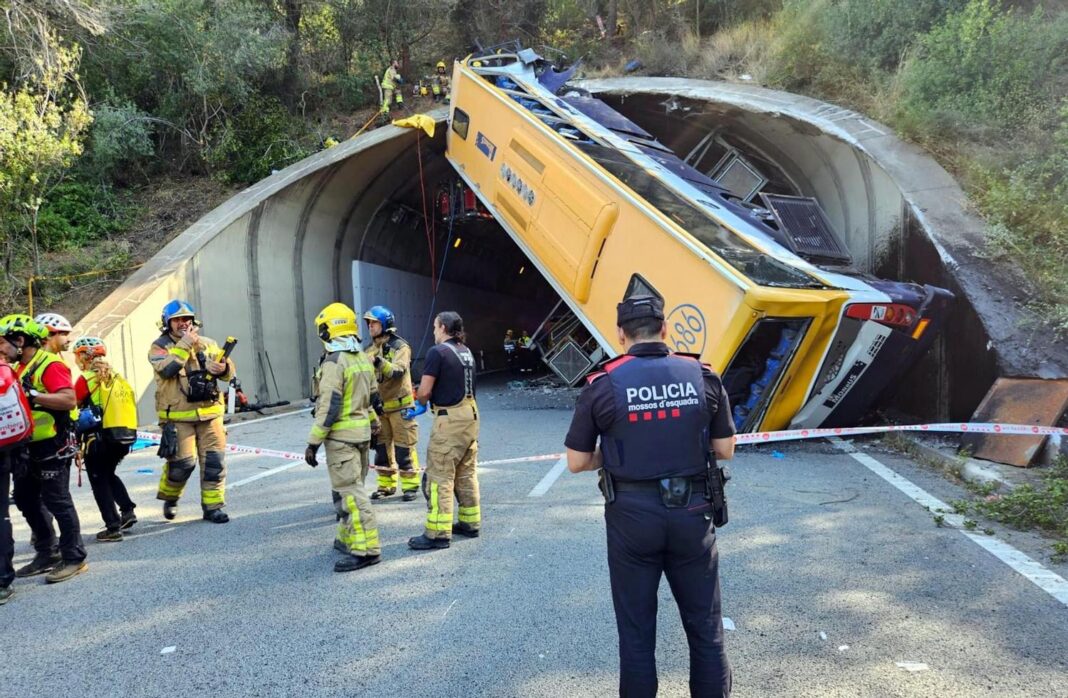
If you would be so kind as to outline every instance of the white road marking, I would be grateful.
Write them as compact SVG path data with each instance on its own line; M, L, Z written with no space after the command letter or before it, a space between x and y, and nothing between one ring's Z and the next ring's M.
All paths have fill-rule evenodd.
M227 488L230 489L236 488L279 473L301 465L307 465L302 461L293 461L280 465L257 474L233 483L228 483Z
M1046 568L1040 563L1007 543L995 537L977 534L964 529L964 516L953 513L950 506L884 465L868 454L859 452L848 442L836 437L830 437L831 443L918 503L933 512L944 516L944 521L981 547L1064 605L1068 607L1068 581Z
M566 456L560 458L554 466L528 494L528 497L540 497L544 495L566 469L567 465Z
M225 424L227 430L243 426L262 422L277 419L303 414L311 411L311 407L301 409L247 420Z
M458 599L454 599L450 604L446 610L443 615L443 618L448 615L449 611L451 611L452 607L457 603Z

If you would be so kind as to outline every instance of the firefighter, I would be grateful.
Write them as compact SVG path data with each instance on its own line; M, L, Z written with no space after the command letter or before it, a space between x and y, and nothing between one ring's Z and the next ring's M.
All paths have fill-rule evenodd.
M70 335L73 329L70 323L64 316L53 313L42 313L35 317L35 321L47 328L49 335L42 345L43 349L59 356L70 347Z
M200 323L192 306L187 302L175 299L166 304L161 313L160 335L151 345L148 356L155 373L157 415L164 430L163 441L173 440L173 447L161 445L161 455L166 458L156 498L163 501L163 516L171 521L177 516L177 505L187 482L199 462L203 519L213 523L228 523L229 517L225 511L225 457L226 439L223 420L225 408L218 381L229 381L235 370L232 360L222 357L222 352L214 341L199 334Z
M47 573L45 579L48 584L65 581L87 570L86 554L81 535L79 518L70 493L70 468L76 449L71 422L71 411L77 406L70 370L58 356L41 348L50 335L48 329L26 315L10 315L0 319L0 351L13 366L24 387L31 407L34 426L29 447L29 467L15 479L14 500L35 536L35 558L16 572L17 576L24 577ZM60 532L58 543L49 521L49 514L58 524Z
M428 503L428 511L424 533L408 540L409 547L418 550L448 549L453 532L471 538L479 537L481 525L479 491L476 467L479 428L478 413L475 397L475 358L466 345L462 319L458 313L447 311L438 314L434 321L434 336L436 344L427 354L417 397L417 406L405 411L406 418L411 419L427 410L427 402L432 403L434 416L423 482L423 491ZM458 523L453 523L453 496L458 500Z
M503 341L503 347L505 354L506 366L509 371L514 372L516 368L517 344L512 330L507 328Z
M106 345L98 337L81 337L73 345L75 359L81 374L74 384L78 403L82 408L78 422L78 430L82 437L84 462L93 494L106 528L95 535L100 542L117 542L123 540L123 532L138 522L134 510L136 506L116 471L136 440L137 413L135 396L130 385L106 360Z
M398 110L403 110L403 92L397 87L405 82L399 73L400 67L399 60L393 59L385 72L381 81L381 86L383 93L383 99L381 107L381 114L388 118L392 105L395 100L395 105Z
M434 75L432 79L432 88L433 98L434 102L449 101L449 89L450 81L446 71L447 67L445 61L438 61Z
M579 397L565 444L570 472L602 469L609 574L619 637L619 693L623 696L655 696L658 686L655 657L658 590L662 576L666 575L679 609L690 650L690 694L694 696L730 696L731 672L725 651L715 526L725 523L726 506L709 465L733 457L735 432L727 396L719 376L692 356L672 354L665 343L667 329L662 298L650 294L627 297L617 307L617 336L626 353L604 364L602 372L592 375ZM651 403L647 396L658 391L674 398Z
M341 303L332 303L323 309L315 319L316 331L327 352L318 370L318 396L314 409L314 421L305 452L305 461L312 467L319 465L316 456L319 446L325 443L326 457L332 491L338 495L334 505L340 517L334 547L347 555L335 564L334 572L346 572L360 569L381 562L381 552L375 516L363 484L368 471L370 442L376 420L373 406L377 401L377 389L372 362L360 349L356 315L352 309Z
M410 370L412 359L410 345L397 334L394 314L385 306L375 305L363 315L373 342L366 352L373 363L384 412L380 421L381 427L374 446L377 475L377 489L370 497L376 500L396 494L398 472L403 501L414 501L420 486L417 451L418 437L418 426L415 421L402 419L401 411L414 405L412 380Z

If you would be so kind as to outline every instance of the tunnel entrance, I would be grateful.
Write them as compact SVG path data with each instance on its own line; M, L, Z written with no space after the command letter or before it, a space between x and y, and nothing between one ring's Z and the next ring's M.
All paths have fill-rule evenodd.
M378 207L361 231L352 231L361 236L350 268L353 305L362 313L374 305L386 305L396 314L398 333L410 343L417 369L434 342L431 323L435 314L445 310L457 311L464 319L468 342L482 370L520 369L513 357L506 356L504 337L510 329L517 344L524 335L538 336L542 351L546 351L554 313L561 303L558 294L454 172L439 150L430 148L423 151L419 169L424 177L413 177Z

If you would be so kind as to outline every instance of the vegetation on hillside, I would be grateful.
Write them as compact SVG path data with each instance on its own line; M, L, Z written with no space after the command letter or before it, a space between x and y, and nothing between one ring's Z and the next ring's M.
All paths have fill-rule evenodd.
M374 78L395 55L409 80L428 74L435 61L463 55L477 38L486 44L512 38L586 59L587 70L612 74L637 57L646 73L749 81L812 95L865 112L927 148L958 176L989 225L989 255L1017 265L1032 285L1035 316L1068 336L1068 11L1061 4L1013 0L406 0L0 0L0 237L5 262L0 294L3 311L24 306L27 277L130 266L148 252L136 240L145 233L145 195L159 182L209 177L219 183L218 195L257 180L356 130L352 114L373 112L377 98ZM41 282L47 301L61 300L72 284Z

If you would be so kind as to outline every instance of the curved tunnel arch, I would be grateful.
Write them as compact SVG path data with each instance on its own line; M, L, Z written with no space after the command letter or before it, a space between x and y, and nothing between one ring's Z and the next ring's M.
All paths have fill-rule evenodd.
M297 399L309 393L312 367L322 347L309 326L320 308L335 300L354 304L353 261L375 271L370 297L388 295L409 306L429 297L431 265L422 213L424 191L431 209L436 185L454 175L444 156L444 109L431 113L439 125L433 138L393 126L380 128L310 157L250 187L191 225L80 321L76 331L103 337L115 362L140 395L139 414L144 422L154 421L148 347L158 332L159 310L171 297L187 297L200 309L208 336L241 338L234 356L247 392L262 399ZM1027 375L1066 375L1068 358L1053 346L1043 354L1052 358L1035 370L1031 353L1044 339L1020 334L1018 313L982 283L999 275L974 254L981 241L981 223L963 209L964 196L952 178L917 149L901 143L884 128L852 112L806 98L761 89L689 80L624 78L582 83L682 155L709 130L722 129L775 167L785 188L818 198L850 248L859 267L881 276L906 278L946 286L971 302L955 314L942 342L908 377L902 408L930 418L967 418L998 371ZM460 250L448 250L449 230L435 223L433 238L439 261L449 254L444 276L445 297L469 304L479 321L469 324L473 342L499 352L504 327L533 329L557 299L555 293L494 221L471 221L455 232L463 241ZM402 331L417 348L427 323L411 312Z

